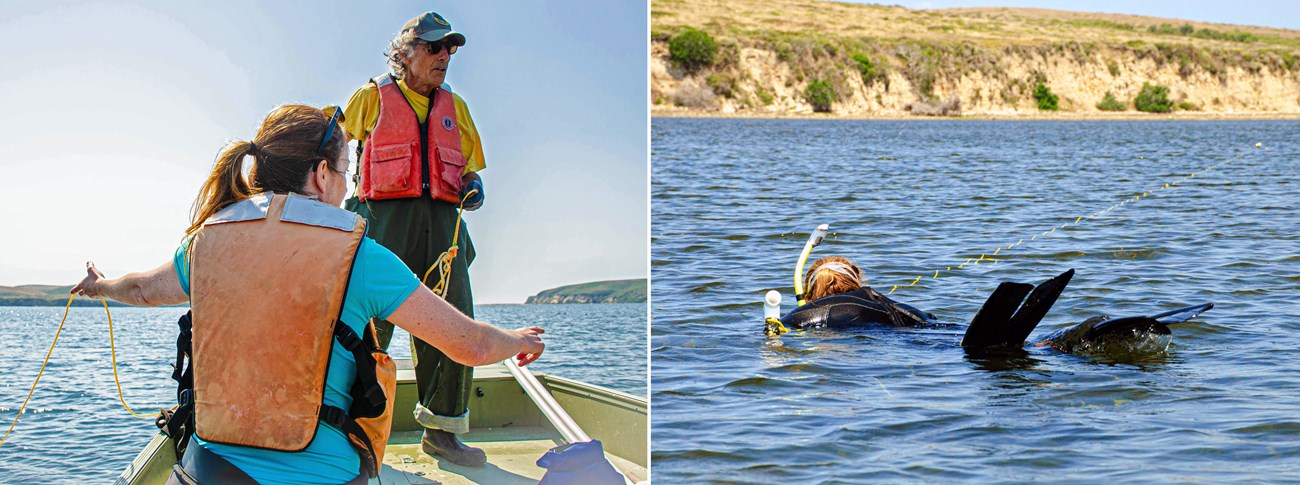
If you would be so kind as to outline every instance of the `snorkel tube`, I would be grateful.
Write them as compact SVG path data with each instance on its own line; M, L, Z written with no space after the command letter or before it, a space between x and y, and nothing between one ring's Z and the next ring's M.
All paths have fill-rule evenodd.
M806 302L804 297L803 286L804 269L807 260L812 249L823 241L829 230L828 224L821 224L815 229L806 243L798 260L794 274L794 284L795 294L798 306L803 306Z
M804 267L811 250L822 242L830 227L826 224L821 224L815 229L806 243L801 253L796 266L794 276L794 285L798 307L806 303L803 292L803 279ZM780 304L782 299L780 293L775 290L771 290L765 295L764 312L765 327L764 332L767 337L777 337L789 331L780 320Z

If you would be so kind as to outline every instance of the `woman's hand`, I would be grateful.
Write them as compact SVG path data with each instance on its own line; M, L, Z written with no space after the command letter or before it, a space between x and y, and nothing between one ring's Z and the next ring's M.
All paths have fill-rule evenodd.
M93 298L98 298L102 296L102 292L99 286L99 280L105 277L94 265L92 261L86 263L87 276L71 289L69 294L78 294Z
M522 343L525 348L524 352L520 353L515 357L519 366L524 366L538 359L544 351L545 345L540 336L545 331L539 327L534 326L523 328L515 331L523 337Z

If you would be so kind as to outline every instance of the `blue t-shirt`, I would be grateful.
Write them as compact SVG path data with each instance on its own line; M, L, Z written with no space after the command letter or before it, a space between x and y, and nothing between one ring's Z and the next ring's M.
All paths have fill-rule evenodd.
M195 435L194 441L224 458L259 482L265 484L306 484L343 483L356 477L360 472L360 459L342 431L321 423L313 440L305 450L298 452L285 452L206 442ZM372 317L386 319L420 286L420 282L411 271L395 254L366 236L362 241L354 263L341 314L341 320L360 335ZM354 356L335 341L332 345L323 403L347 410L352 401L349 391L356 377ZM189 295L189 265L185 256L188 240L175 252L174 263L182 288Z

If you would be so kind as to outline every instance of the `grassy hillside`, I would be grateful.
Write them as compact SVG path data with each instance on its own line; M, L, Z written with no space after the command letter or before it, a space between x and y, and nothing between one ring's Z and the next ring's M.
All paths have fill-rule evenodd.
M564 286L543 291L527 299L526 304L561 303L634 303L647 301L647 279L631 279L593 282Z
M0 286L0 306L66 306L71 286L37 285L21 285L13 287ZM73 302L73 306L98 306L102 303L97 299L78 297ZM124 306L116 302L109 301L109 306Z
M658 110L794 113L825 111L843 114L929 114L944 101L952 101L955 113L998 114L1037 112L1040 106L1036 91L1060 96L1059 111L1094 113L1107 92L1132 111L1135 97L1146 83L1167 87L1175 109L1222 113L1300 113L1300 31L1125 15L1010 8L983 8L932 10L801 0L653 0L652 5L652 98ZM689 52L671 44L692 29L705 33L712 46Z

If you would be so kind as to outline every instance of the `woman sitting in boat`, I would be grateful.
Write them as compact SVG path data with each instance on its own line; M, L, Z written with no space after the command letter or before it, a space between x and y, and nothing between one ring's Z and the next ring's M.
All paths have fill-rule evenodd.
M815 261L804 279L805 297L808 303L796 309L780 320L787 328L838 327L849 327L875 323L898 326L915 326L936 323L935 317L912 306L896 302L866 285L860 268L844 257L830 256Z
M366 220L339 207L345 196L348 165L346 135L339 127L341 110L288 104L271 110L252 141L236 141L224 148L196 198L190 228L172 258L157 268L108 280L89 262L86 276L71 292L138 305L190 304L191 312L181 319L176 378L181 382L180 405L167 427L185 449L171 483L364 483L378 472L389 430L395 375L390 358L376 347L371 319L387 319L468 367L516 357L521 366L533 361L544 351L540 327L504 330L468 318L426 288L394 254L365 236ZM246 155L253 159L246 178L241 169ZM180 354L191 358L188 370Z

